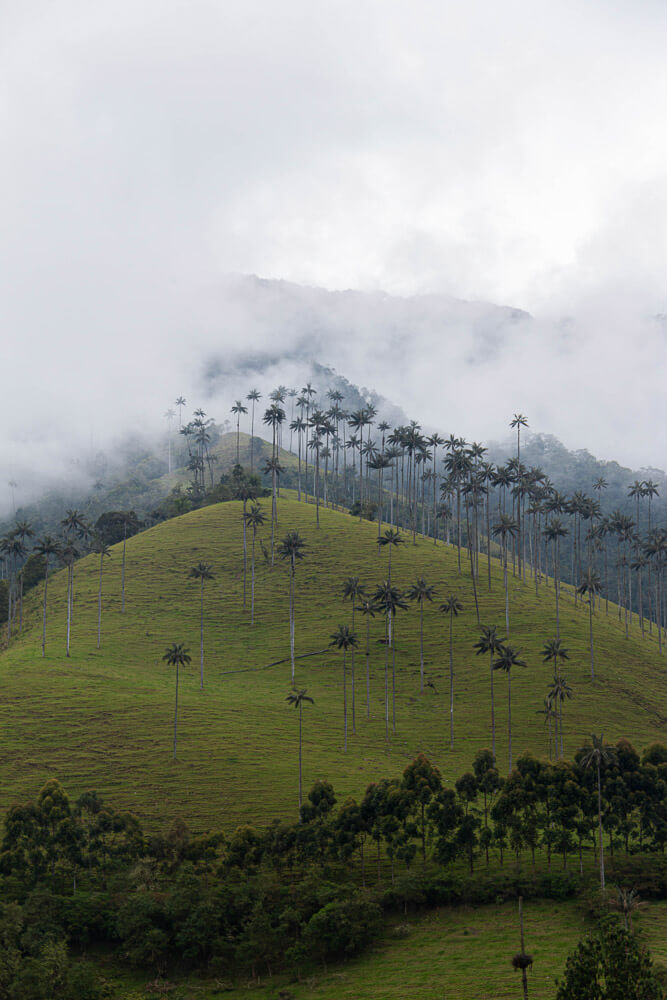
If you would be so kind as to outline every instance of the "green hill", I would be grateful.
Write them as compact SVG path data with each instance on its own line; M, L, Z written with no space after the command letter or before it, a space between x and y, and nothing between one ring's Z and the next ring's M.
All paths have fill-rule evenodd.
M149 828L163 827L179 815L195 830L221 828L229 831L244 821L260 824L296 815L297 715L284 701L290 689L287 566L277 558L272 570L257 545L256 623L243 608L241 503L213 505L156 526L127 542L126 612L120 613L121 545L104 564L101 650L96 651L98 557L88 556L75 566L72 655L65 657L66 580L64 571L49 580L46 657L41 656L41 587L26 601L24 633L0 659L0 752L3 769L0 809L35 794L48 778L58 777L73 795L94 787L115 805L134 810ZM340 597L344 578L357 574L371 591L387 575L387 556L375 544L377 525L322 508L318 532L313 507L281 496L276 537L297 528L308 546L296 574L297 681L316 701L304 711L304 784L327 777L339 796L360 795L371 780L399 774L418 750L430 756L450 781L467 769L477 748L490 745L489 661L471 648L479 636L469 573L457 574L456 550L421 538L414 547L409 540L393 553L392 582L403 589L421 575L437 588L436 601L424 610L425 671L433 686L419 694L419 608L400 613L397 625L397 732L385 741L383 620L378 616L371 623L371 714L366 719L364 663L365 623L356 622L361 648L356 657L356 736L351 727L347 754L343 753L342 655L328 648L332 631L350 618L350 605ZM664 737L667 672L653 639L642 640L635 624L627 641L613 607L595 612L596 682L590 680L587 608L562 595L561 636L571 655L565 673L575 695L564 707L565 750L571 754L594 729L611 742L624 735L640 748ZM520 647L528 666L512 674L512 730L515 756L526 750L545 755L548 741L540 709L552 671L539 652L555 631L553 589L510 577L510 641ZM455 746L448 749L448 621L437 606L453 592L465 607L454 623ZM180 676L178 760L171 759L175 677L160 657L173 641L189 645L193 664ZM483 572L479 584L481 621L504 630L504 596L501 567L494 563L492 592L488 593ZM189 569L199 561L209 562L217 577L205 587L205 688L199 690L199 584L187 578ZM507 770L507 685L505 675L495 674L497 749L500 771ZM266 550L271 546L268 522L261 535Z

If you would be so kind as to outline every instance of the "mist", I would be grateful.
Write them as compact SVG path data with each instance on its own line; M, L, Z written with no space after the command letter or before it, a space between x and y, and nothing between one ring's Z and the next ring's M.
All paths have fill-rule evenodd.
M0 288L5 431L0 446L1 476L25 489L81 475L81 460L135 432L165 435L165 412L179 394L223 421L233 400L258 382L298 382L312 359L387 397L423 424L479 440L501 437L514 411L526 413L532 429L633 467L667 465L664 396L667 330L664 261L667 256L667 139L660 127L667 88L664 54L667 14L660 4L511 2L500 7L483 0L455 9L429 3L323 3L125 2L104 6L66 1L55 6L29 2L5 8L0 16L0 129L3 224L0 231ZM293 283L266 286L244 274Z

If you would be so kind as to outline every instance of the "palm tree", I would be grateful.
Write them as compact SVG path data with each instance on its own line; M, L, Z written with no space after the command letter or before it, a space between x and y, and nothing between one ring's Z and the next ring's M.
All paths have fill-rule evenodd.
M559 518L552 518L547 524L543 531L543 535L547 541L552 541L553 553L554 585L556 608L556 637L560 638L559 627L560 566L560 540L568 534L568 530L564 526Z
M493 757L496 758L495 739L495 720L494 697L494 682L493 659L496 654L502 647L504 640L499 637L495 626L482 627L479 641L473 647L476 651L476 655L489 654L490 658L491 705L492 750Z
M347 697L346 674L346 655L348 649L353 649L358 645L358 641L354 632L346 625L339 625L338 630L329 637L332 639L330 646L343 650L343 687L344 719L344 752L347 752Z
M291 692L287 695L286 700L289 704L299 711L299 740L298 771L299 779L298 784L299 792L298 796L299 808L299 822L302 822L301 812L302 804L302 710L304 702L314 704L314 699L307 695L307 689L302 689L297 691Z
M552 719L557 719L556 712L551 698L549 697L543 700L543 708L538 710L536 714L542 714L544 717L544 722L548 727L549 755L549 760L551 761L553 757L552 748L552 730L551 725Z
M383 534L378 540L380 546L388 546L389 557L388 564L388 582L391 583L391 564L392 550L404 541L398 530L388 529Z
M591 733L592 746L586 746L579 751L579 764L586 769L592 766L596 768L598 800L598 825L601 891L605 891L604 852L602 826L601 779L601 768L612 764L616 759L616 750L604 744L602 732L599 738Z
M35 535L30 523L24 520L16 523L15 534L21 541L25 545L26 538L31 538ZM23 615L23 572L19 572L19 606L20 610L19 627L19 632L22 633Z
M517 475L521 477L520 448L520 430L522 426L527 427L528 425L527 418L522 414L515 413L509 427L517 429ZM519 576L521 576L522 558L521 512L521 496L517 496L517 523Z
M425 600L432 601L435 594L435 588L427 584L424 577L419 577L415 583L409 587L406 592L406 596L409 600L418 601L420 608L420 693L424 693L424 655L423 632L423 613Z
M553 662L555 680L560 681L560 663L570 658L568 652L559 639L553 639L546 642L542 650L543 662ZM562 720L562 709L560 715L556 715L556 758L559 758L558 747L559 743L558 736L558 729ZM563 753L562 736L562 731L561 729L560 742L560 755L562 758Z
M96 536L93 545L93 552L100 555L98 594L98 617L97 640L97 649L99 649L101 644L101 616L102 594L102 579L104 559L112 554L110 548L101 536Z
M74 542L71 538L67 537L64 544L61 549L60 556L67 567L67 597L66 601L67 611L66 640L66 656L70 657L70 642L72 610L73 582L73 571L74 563L80 554L79 550Z
M209 564L201 562L191 568L188 574L189 578L200 580L200 690L203 690L204 684L204 581L213 580L215 577Z
M639 893L635 888L626 889L616 886L616 899L609 899L609 905L615 909L622 913L626 932L627 931L633 934L632 913L638 910L645 909L647 904L640 899Z
M560 757L564 758L563 736L562 713L562 706L564 699L572 699L572 690L564 676L559 673L555 673L550 687L548 693L548 699L557 706L558 727L560 738Z
M121 608L123 614L125 610L125 578L126 556L126 545L128 529L132 528L134 530L138 529L139 524L136 513L132 510L122 512L120 516L123 527L123 545L122 556L121 579L121 589L122 593Z
M362 599L366 596L366 590L364 585L359 583L359 578L355 576L346 579L343 584L343 599L352 601L352 613L351 630L354 634L355 622L355 601ZM352 650L351 664L352 674L352 724L353 734L356 734L356 711L355 688L355 654L353 645Z
M173 758L176 759L177 736L178 706L179 668L187 665L192 661L188 651L182 643L174 643L166 649L165 653L161 659L170 666L176 666L175 706L173 748Z
M663 615L663 584L664 570L667 563L667 530L655 528L649 531L644 548L644 552L649 561L649 566L654 565L656 582L656 619L658 630L659 653L662 653L662 634L664 622Z
M255 403L261 399L261 395L257 389L253 389L246 395L246 400L251 402L251 433L250 452L251 474L253 473L254 469L254 417Z
M599 574L592 569L587 571L580 585L576 590L579 595L588 595L589 613L589 639L591 662L591 679L595 681L594 665L593 624L593 613L595 598L601 591L601 584Z
M296 530L290 530L278 545L278 555L285 560L289 560L290 568L290 648L292 679L292 684L295 684L295 654L294 650L295 642L295 571L296 561L303 558L305 553L302 551L307 545Z
M60 552L60 544L48 534L37 540L35 548L36 553L43 556L45 560L44 595L43 596L43 624L42 647L42 657L45 656L46 637L47 603L48 568L50 556L57 557Z
M185 404L186 406L186 399L180 394L175 401L174 405L178 406L179 410L179 430L182 426L182 409Z
M251 510L243 515L245 519L247 526L252 528L253 534L252 539L251 562L251 625L254 624L254 605L255 583L255 548L257 529L261 527L266 521L266 516L258 503L251 507Z
M509 766L508 773L512 772L512 740L511 717L511 669L515 666L526 666L525 662L519 658L520 650L516 650L510 645L502 645L493 664L494 669L506 671L508 680L508 723L509 745Z
M230 412L236 414L237 418L237 431L236 454L236 464L240 465L240 414L247 414L248 410L242 403L240 400L236 400L232 407Z
M389 735L388 727L389 721L388 672L388 651L390 645L392 650L392 711L393 729L395 733L396 723L395 700L395 641L394 628L392 627L393 619L398 610L407 610L408 605L403 599L402 593L387 580L377 587L373 599L376 606L384 611L385 615L385 732L387 740Z
M454 710L453 679L453 619L463 610L463 606L456 596L451 594L447 600L440 606L439 610L443 613L448 615L450 623L449 636L449 656L450 678L450 749L453 749L454 743L454 728L453 724Z
M300 503L301 499L301 485L302 479L301 475L302 453L302 435L306 428L305 422L301 416L290 422L290 432L297 432L298 466L298 477L297 481L298 489L298 493L297 498Z
M366 618L366 648L365 652L366 662L366 694L367 718L370 718L370 673L369 669L370 647L370 619L374 617L378 609L373 600L365 597L357 608Z
M510 515L502 514L499 521L494 526L492 530L494 537L500 537L502 542L505 604L506 631L509 636L509 611L508 578L507 551L508 538L515 537L518 530L518 524Z

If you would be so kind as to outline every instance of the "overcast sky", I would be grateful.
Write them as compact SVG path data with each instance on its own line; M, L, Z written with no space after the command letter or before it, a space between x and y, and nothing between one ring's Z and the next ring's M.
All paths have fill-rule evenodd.
M111 425L157 421L178 392L195 392L202 354L244 336L220 314L194 323L196 297L227 272L252 273L335 289L356 288L402 295L436 292L529 309L546 330L539 351L517 350L515 392L511 364L499 371L508 411L540 409L538 430L555 433L569 445L634 464L667 465L665 429L665 329L650 318L667 310L667 10L660 0L468 0L467 4L389 0L240 0L115 0L111 2L7 0L0 7L0 281L5 432L0 458L10 476L48 451L56 462L64 446L105 435ZM443 354L436 365L415 358L389 387L397 402L419 420L423 389L458 381ZM478 437L500 436L485 401L494 384L481 385L472 431ZM573 317L575 336L564 354L557 334L563 317ZM388 395L381 365L361 380ZM468 374L461 407L476 388Z

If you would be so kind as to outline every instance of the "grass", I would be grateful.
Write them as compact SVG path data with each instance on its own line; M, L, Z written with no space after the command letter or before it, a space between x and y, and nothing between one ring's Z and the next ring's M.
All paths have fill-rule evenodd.
M520 974L511 969L510 958L520 949L517 903L496 905L439 909L417 916L411 915L391 922L383 939L362 957L322 969L298 982L279 977L244 984L190 979L187 985L168 994L175 999L209 1000L223 996L233 1000L275 1000L281 990L288 990L295 1000L404 1000L513 1000L521 995ZM528 901L524 906L525 947L535 962L528 974L530 1000L553 1000L569 954L592 924L583 906L579 902ZM658 901L632 919L635 927L649 947L656 965L667 965L667 903ZM131 990L131 978L122 987L117 980L117 997L122 998Z
M47 657L41 658L41 586L26 601L24 632L0 658L0 760L3 770L0 809L34 795L48 778L57 777L74 797L92 787L116 806L133 810L149 829L163 828L179 816L195 831L296 817L297 714L284 701L290 689L287 567L277 558L272 570L257 545L256 625L242 607L241 504L235 502L207 507L159 525L127 541L126 614L120 612L121 545L104 565L102 647L96 651L98 558L90 555L76 565L71 658L65 656L65 572L49 580ZM317 777L331 780L339 798L361 795L369 781L398 774L419 750L429 755L450 782L468 768L477 749L490 745L489 661L471 649L479 634L468 572L457 573L456 550L421 538L414 547L408 537L392 557L392 582L403 588L422 575L438 589L435 603L424 608L426 673L434 686L419 694L419 615L417 606L399 615L397 626L397 731L385 742L383 621L378 617L372 622L371 717L366 720L362 652L356 655L356 736L350 731L348 754L343 754L342 655L328 648L332 631L350 617L350 605L340 598L343 578L357 574L370 590L386 576L387 553L377 554L376 525L322 508L317 532L313 505L298 504L292 495L280 497L277 539L294 527L309 546L296 578L296 655L320 652L297 661L297 681L316 701L304 709L304 784L307 789ZM575 697L564 708L566 754L572 754L593 730L612 742L625 735L639 748L664 738L667 674L654 637L641 640L636 622L627 641L613 605L595 614L596 682L590 680L587 607L562 598L560 634L571 655L565 671ZM547 754L546 731L539 710L552 672L539 653L544 642L555 634L553 587L536 589L510 576L510 637L529 665L511 677L514 757L524 751ZM465 607L454 623L455 746L448 749L448 621L437 606L453 591ZM160 659L172 641L189 645L193 663L180 677L178 759L171 758L175 674ZM504 633L504 596L501 567L494 561L492 592L487 592L483 556L479 584L482 624L496 624ZM217 578L205 587L205 689L199 690L199 586L187 573L199 560L210 563ZM507 771L507 687L505 675L496 675L497 752L501 771ZM365 643L365 622L357 625L362 650ZM269 524L261 537L269 548Z

